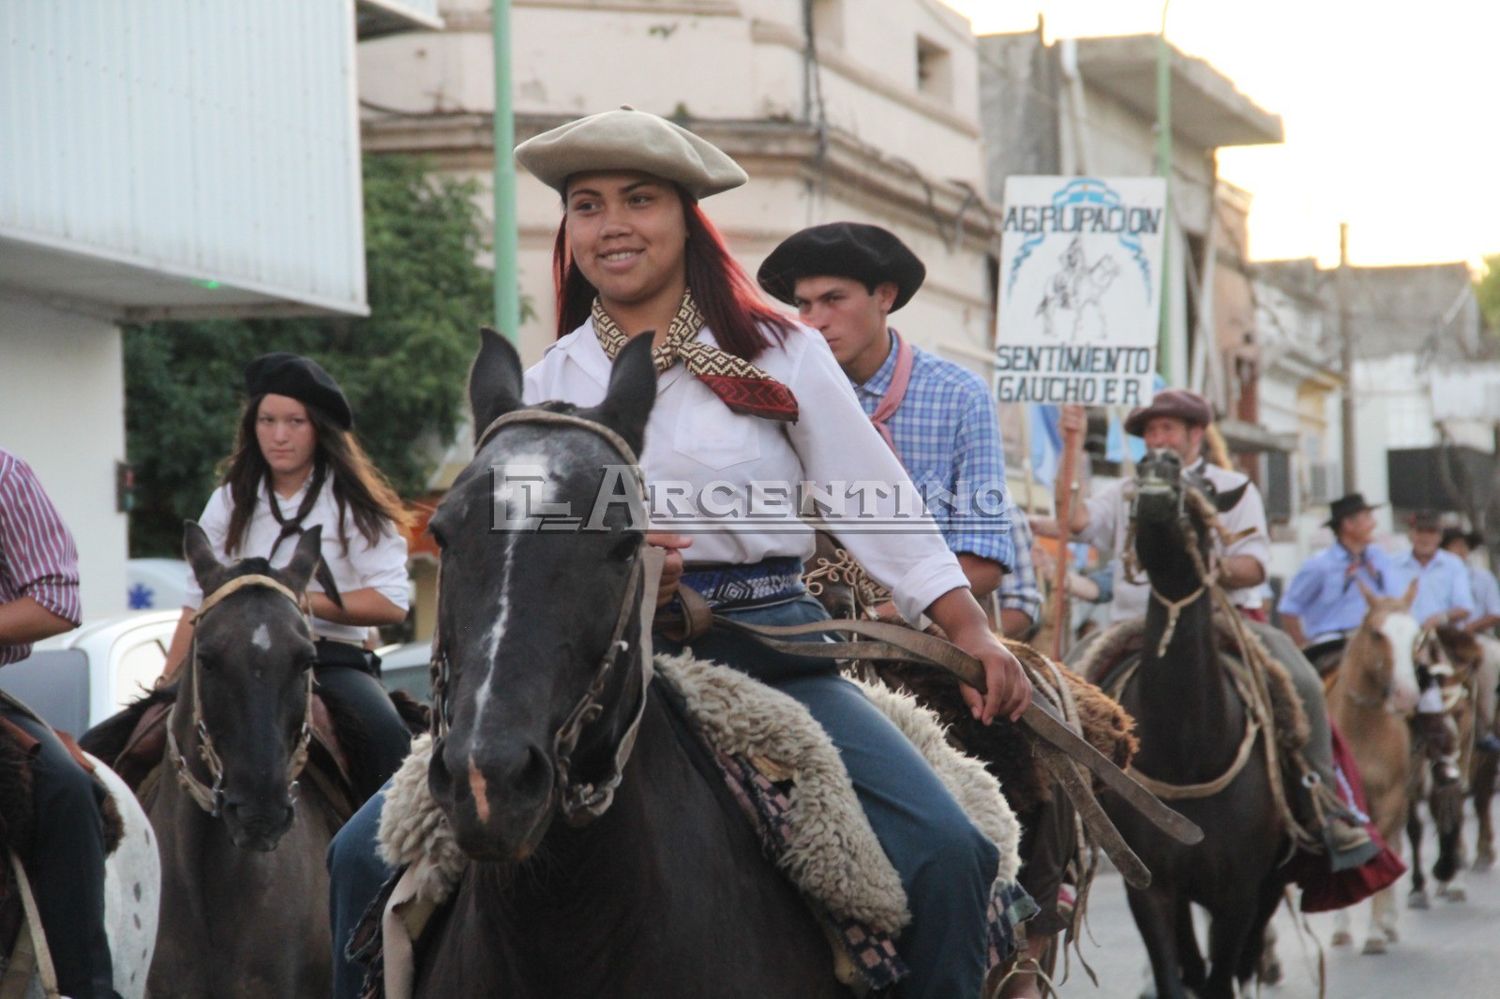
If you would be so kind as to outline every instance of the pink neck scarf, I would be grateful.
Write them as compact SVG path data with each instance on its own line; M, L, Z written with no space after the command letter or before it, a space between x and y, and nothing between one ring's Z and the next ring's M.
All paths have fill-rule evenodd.
M870 418L872 423L890 448L899 457L888 422L900 407L907 389L913 363L913 350L896 331L890 330L897 353L896 363L890 384Z

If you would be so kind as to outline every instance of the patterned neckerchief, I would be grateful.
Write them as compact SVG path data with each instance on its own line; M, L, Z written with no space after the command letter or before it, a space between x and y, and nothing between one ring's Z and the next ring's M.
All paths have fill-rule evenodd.
M798 402L790 389L749 362L715 346L695 339L705 322L689 291L685 291L681 304L669 326L666 341L652 347L653 362L660 375L680 361L734 412L779 421L796 423L798 416ZM592 321L599 344L612 362L630 338L605 311L597 296L592 304Z

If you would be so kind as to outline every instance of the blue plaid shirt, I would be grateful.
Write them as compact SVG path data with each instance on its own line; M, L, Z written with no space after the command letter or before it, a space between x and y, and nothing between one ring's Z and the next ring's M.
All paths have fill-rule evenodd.
M1010 523L1010 538L1014 552L1014 559L1009 572L1004 575L998 587L999 607L1017 610L1027 615L1034 625L1040 620L1042 596L1038 586L1032 554L1033 537L1028 521L1012 504L1007 507Z
M888 422L898 455L952 551L991 559L1012 570L1016 557L1011 537L1010 502L1006 491L1004 457L995 402L983 379L958 365L912 346L913 365L903 403ZM891 384L898 356L893 339L887 360L868 381L853 386L862 408L871 416Z

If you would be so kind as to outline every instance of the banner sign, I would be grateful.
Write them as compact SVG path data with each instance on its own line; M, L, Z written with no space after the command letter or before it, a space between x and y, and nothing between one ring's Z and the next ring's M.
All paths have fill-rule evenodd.
M1166 184L1160 177L1111 178L1014 176L1007 178L1003 218L995 389L1000 402L1133 406L1149 403L1156 364L1164 240Z

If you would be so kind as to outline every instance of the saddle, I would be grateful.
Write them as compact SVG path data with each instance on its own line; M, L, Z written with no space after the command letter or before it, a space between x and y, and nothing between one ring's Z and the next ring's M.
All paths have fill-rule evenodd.
M888 987L904 973L892 939L910 919L904 888L863 813L836 748L806 710L793 699L733 670L684 655L656 657L653 695L661 698L678 722L687 751L710 760L777 867L804 894L832 944L838 980L862 990ZM390 997L403 996L402 983L410 981L412 945L458 885L469 862L453 842L444 817L430 795L427 778L432 742L419 736L387 796L380 829L381 856L402 872L383 895L391 904L374 909L355 941ZM910 697L883 687L866 686L865 694L914 742L974 822L1001 850L990 905L991 962L998 965L1014 951L1013 926L1035 910L1013 884L1018 868L1019 825L983 765L949 747L939 722Z

